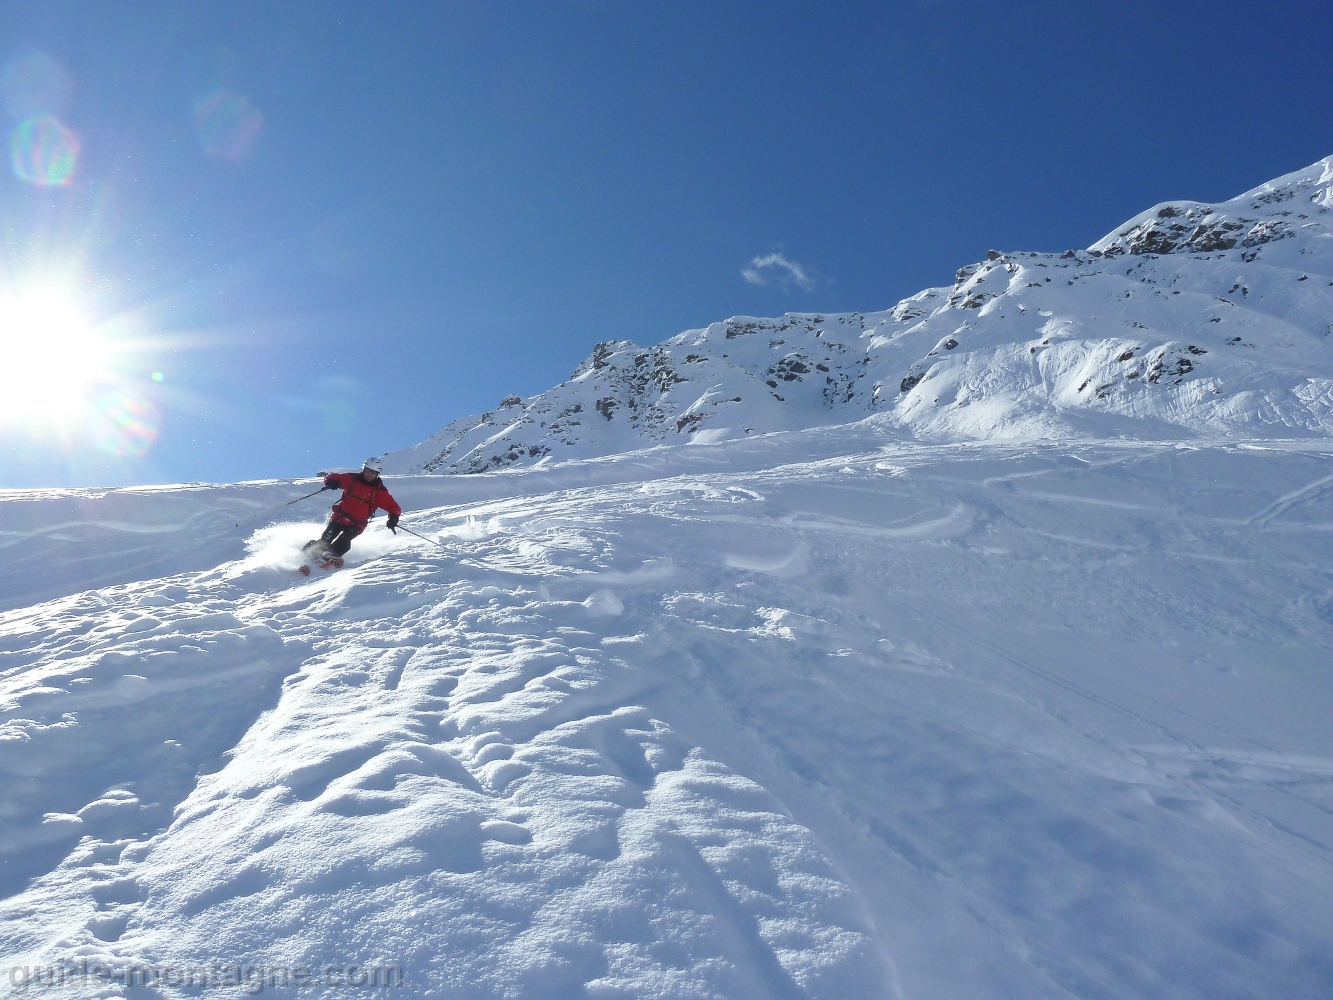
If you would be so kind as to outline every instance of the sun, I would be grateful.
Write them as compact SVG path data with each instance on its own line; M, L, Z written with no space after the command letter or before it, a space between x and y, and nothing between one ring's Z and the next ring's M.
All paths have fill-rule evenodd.
M44 288L20 293L0 292L0 344L8 375L6 391L0 394L0 422L11 424L71 417L86 407L90 393L106 374L111 346L87 313L80 308L74 296L59 288Z

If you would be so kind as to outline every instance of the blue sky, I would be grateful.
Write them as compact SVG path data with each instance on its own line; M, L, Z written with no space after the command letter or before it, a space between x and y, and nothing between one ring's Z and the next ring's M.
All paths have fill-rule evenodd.
M598 340L627 337L645 345L731 315L884 308L996 249L1060 250L1088 244L1128 217L1166 198L1222 199L1333 152L1333 115L1327 49L1333 11L1300 3L953 3L908 3L9 4L0 9L9 166L0 179L0 340L7 347L10 405L0 404L1 486L106 485L303 475L418 442L455 417L493 407L506 393L535 394L564 379Z

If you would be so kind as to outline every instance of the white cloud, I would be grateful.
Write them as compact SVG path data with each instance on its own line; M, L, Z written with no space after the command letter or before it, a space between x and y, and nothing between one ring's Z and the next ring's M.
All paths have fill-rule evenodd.
M815 277L802 265L785 257L782 253L776 252L761 256L757 256L746 266L741 269L742 276L747 283L763 286L776 282L784 287L795 285L806 290L812 289L816 283Z

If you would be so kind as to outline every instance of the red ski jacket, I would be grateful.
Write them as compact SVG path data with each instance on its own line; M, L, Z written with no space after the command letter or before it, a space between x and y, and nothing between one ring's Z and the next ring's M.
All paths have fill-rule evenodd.
M377 509L382 509L392 515L401 515L401 508L384 486L381 479L377 478L373 483L366 482L359 473L334 473L325 477L324 482L326 487L343 489L342 497L331 508L335 518L342 523L364 529L369 519Z

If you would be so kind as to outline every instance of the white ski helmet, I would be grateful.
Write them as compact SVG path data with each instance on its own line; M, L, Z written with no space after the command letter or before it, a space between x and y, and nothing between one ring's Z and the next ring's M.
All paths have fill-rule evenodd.
M383 464L380 458L374 457L370 457L365 460L363 464L363 469L372 470L377 473L381 473L383 468Z

